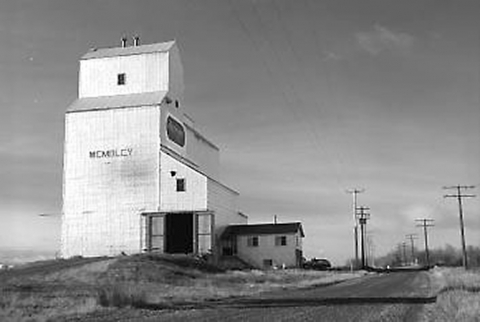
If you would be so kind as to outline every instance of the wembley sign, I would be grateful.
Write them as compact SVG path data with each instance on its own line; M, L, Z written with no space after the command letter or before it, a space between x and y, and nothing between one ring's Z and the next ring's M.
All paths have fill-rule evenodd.
M90 158L107 158L126 157L131 156L133 151L133 148L125 148L123 149L118 149L102 150L90 151L89 154Z

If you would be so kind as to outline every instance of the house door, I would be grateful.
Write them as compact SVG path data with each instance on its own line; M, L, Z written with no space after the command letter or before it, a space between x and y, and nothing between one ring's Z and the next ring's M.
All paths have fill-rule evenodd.
M296 260L296 266L298 267L302 267L303 265L303 252L301 250L297 249L295 250Z

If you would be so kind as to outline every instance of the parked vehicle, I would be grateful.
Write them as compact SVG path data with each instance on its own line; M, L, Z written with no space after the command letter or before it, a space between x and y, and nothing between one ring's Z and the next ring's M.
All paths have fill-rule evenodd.
M303 266L305 270L306 269L323 270L327 270L331 268L331 264L327 259L323 259L313 258L311 260L305 261Z

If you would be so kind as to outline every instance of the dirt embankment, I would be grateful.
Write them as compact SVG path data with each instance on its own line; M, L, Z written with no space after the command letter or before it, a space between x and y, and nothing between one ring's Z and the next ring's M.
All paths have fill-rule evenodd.
M235 297L247 296L285 288L294 288L333 283L358 276L354 274L296 270L274 271L224 271L198 258L188 256L144 254L111 258L81 258L41 262L0 273L0 321L27 321L32 319L37 321L60 320L69 316L80 316L92 312L100 312L111 307L166 307L180 303L197 303Z

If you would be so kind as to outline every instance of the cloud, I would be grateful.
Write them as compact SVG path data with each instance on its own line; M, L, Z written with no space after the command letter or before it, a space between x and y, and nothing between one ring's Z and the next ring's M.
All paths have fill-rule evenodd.
M414 223L416 219L427 218L433 218L435 215L435 208L431 206L423 204L414 204L409 206L408 206L401 210L400 212L403 217L404 218L409 222Z
M370 54L375 56L383 52L391 52L408 53L414 45L414 37L406 33L396 32L390 30L378 24L374 26L373 31L363 32L359 32L355 35L358 45L364 50Z
M324 51L324 56L322 60L325 61L338 61L342 59L342 56L334 52L328 51Z

